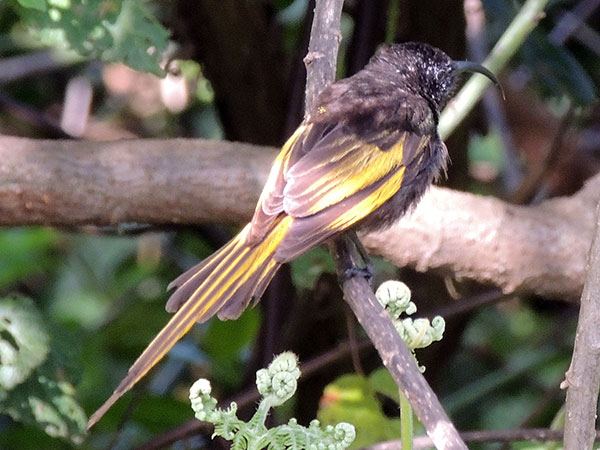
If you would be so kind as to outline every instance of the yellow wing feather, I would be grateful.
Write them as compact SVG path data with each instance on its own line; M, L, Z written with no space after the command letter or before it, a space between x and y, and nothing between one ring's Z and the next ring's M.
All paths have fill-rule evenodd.
M374 211L381 206L397 192L398 188L401 184L405 171L405 167L401 167L384 183L372 193L364 199L354 205L336 218L327 225L327 230L342 230L347 229L369 215Z
M305 210L304 215L313 215L345 199L378 181L395 168L401 166L403 158L403 147L405 139L404 133L396 144L391 148L385 151L376 146L357 143L355 150L352 155L339 161L335 166L335 173L319 177L303 197L313 202L311 207Z

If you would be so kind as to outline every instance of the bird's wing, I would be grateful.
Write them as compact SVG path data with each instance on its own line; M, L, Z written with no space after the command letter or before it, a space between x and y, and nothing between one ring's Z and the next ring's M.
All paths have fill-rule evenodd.
M326 135L312 151L304 156L284 173L285 185L283 192L283 211L296 218L302 218L321 213L392 176L398 182L389 186L386 190L398 191L403 177L397 172L403 172L406 167L427 145L430 138L401 130L382 128L371 131L366 135L348 126L339 126ZM381 195L388 198L381 190L375 190ZM380 203L376 198L370 198L375 203Z
M311 248L323 242L339 232L349 229L380 207L395 194L406 181L414 177L420 166L418 162L424 155L432 137L393 127L370 127L350 126L346 124L336 126L321 138L312 149L283 171L282 211L295 219L275 253L276 260L284 262L294 258Z
M260 242L269 231L280 214L284 212L284 191L286 184L285 173L299 160L318 145L323 138L328 135L334 126L319 125L303 123L297 129L293 135L286 141L272 165L269 175L257 204L246 241L249 245L254 245Z
M386 122L375 124L354 121L331 124L324 122L311 122L301 125L283 147L275 161L256 208L246 243L253 244L260 242L279 215L285 214L294 218L292 226L276 253L278 261L287 261L325 240L337 232L350 228L381 206L397 192L407 178L411 178L420 165L415 163L422 157L430 139L429 135L403 130L398 122Z

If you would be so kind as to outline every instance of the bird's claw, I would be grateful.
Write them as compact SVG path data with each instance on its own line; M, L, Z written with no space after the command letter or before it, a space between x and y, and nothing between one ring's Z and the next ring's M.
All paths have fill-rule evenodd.
M354 266L349 268L344 271L344 276L347 281L355 277L362 277L367 280L371 284L372 284L374 273L374 268L372 264L368 264L364 267L358 267Z

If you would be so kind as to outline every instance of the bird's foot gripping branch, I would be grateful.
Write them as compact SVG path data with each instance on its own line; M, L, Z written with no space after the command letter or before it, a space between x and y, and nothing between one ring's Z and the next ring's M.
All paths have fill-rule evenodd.
M211 396L211 386L208 380L200 379L193 384L190 390L190 400L197 419L215 424L214 436L220 436L233 442L232 448L249 450L267 448L297 450L319 450L323 449L344 450L351 445L355 437L355 430L353 425L346 423L339 423L335 427L329 426L322 430L318 420L313 420L308 427L300 426L293 417L287 424L269 429L265 426L265 421L271 408L281 405L291 398L295 392L300 374L296 355L290 352L285 352L276 357L266 369L257 371L256 384L262 398L253 417L247 423L236 417L237 406L234 402L226 409L216 408L217 400Z

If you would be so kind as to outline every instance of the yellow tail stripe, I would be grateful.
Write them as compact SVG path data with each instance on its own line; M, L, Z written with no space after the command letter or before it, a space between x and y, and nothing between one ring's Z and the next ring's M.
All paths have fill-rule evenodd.
M189 331L195 322L201 318L217 301L222 300L221 295L235 284L240 285L252 275L251 267L258 267L271 255L287 231L293 219L287 215L276 227L263 243L252 249L247 248L232 262L226 258L215 268L214 273L219 275L214 279L210 277L192 294L188 300L150 344L138 360L140 360L146 356L146 352L150 355L153 344L158 344L153 353L157 355L153 358L152 365L146 368L145 372L139 375L138 380L157 362L162 358L180 337ZM235 267L239 260L250 251L256 256L250 258L239 268ZM226 269L225 265L235 269L235 274L244 274L240 277L232 276L231 269ZM219 286L228 276L230 281L223 286ZM169 324L176 325L171 328ZM258 264L254 263L259 260ZM241 238L239 242L241 246Z
M142 377L172 346L176 341L192 327L195 322L199 319L219 300L221 295L234 284L240 285L248 279L253 273L248 269L253 266L257 267L270 257L287 231L293 219L287 215L276 227L263 243L251 250L255 256L249 259L239 268L234 267L240 258L248 253L251 249L244 249L243 253L235 259L232 264L226 257L216 268L213 273L219 274L216 279L209 278L192 294L190 298L150 344L147 349L148 352L155 343L160 345L154 350L158 355L154 361L138 379ZM243 273L241 277L231 277L231 272L222 266L229 263L234 268L236 274ZM232 280L220 288L217 292L213 293L227 276ZM139 357L139 361L145 356L145 352ZM170 329L171 322L176 326ZM206 290L199 296L201 289ZM258 258L260 264L254 264ZM210 301L206 301L208 297L212 297Z
M122 381L108 400L93 414L88 423L88 428L92 426L110 407L119 398L141 379L173 346L209 309L220 301L223 306L230 297L222 298L220 297L233 287L232 293L245 282L269 259L287 232L293 221L292 217L286 216L277 223L266 239L257 246L240 249L247 231L247 227L228 245L224 248L227 252L211 274L190 297L175 314L167 324L150 343L129 370L128 374ZM267 264L266 269L273 268L274 261ZM223 257L223 251L218 253ZM264 274L259 279L264 279Z

